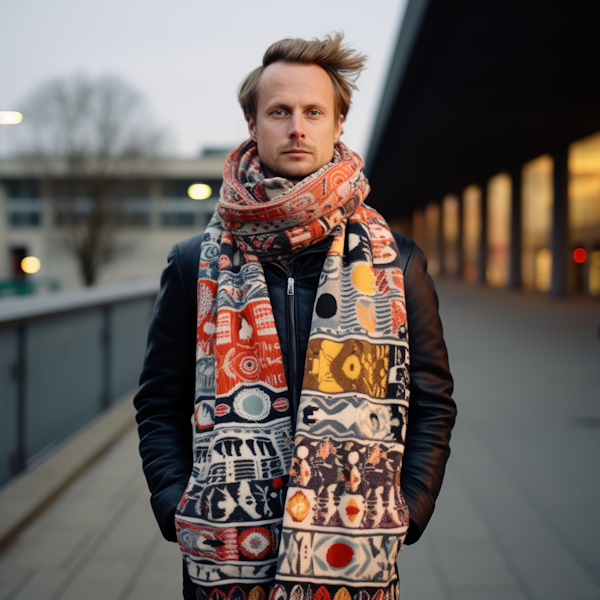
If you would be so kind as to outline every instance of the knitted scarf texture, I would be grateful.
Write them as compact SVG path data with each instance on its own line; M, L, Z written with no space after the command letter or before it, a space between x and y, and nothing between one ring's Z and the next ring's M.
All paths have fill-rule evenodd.
M362 159L338 142L332 162L296 184L281 178L264 179L255 144L250 139L231 153L226 162L220 202L203 238L199 263L193 472L175 515L178 539L188 573L202 599L225 600L393 600L399 595L395 560L409 525L408 511L400 486L409 397L408 342L403 275L397 246L383 217L362 203L370 189L362 171ZM324 263L315 302L294 437L281 348L261 262L287 259L301 250L331 235L332 242Z

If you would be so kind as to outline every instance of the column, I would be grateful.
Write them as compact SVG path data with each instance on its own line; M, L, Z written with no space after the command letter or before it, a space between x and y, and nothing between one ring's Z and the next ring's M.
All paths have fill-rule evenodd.
M480 202L480 217L481 221L477 268L478 269L477 280L480 283L487 283L486 273L488 248L488 204L487 200L488 194L488 189L487 180L481 183L479 187L481 191Z
M508 287L511 289L521 289L522 283L521 276L522 254L522 165L517 165L510 171L511 181L511 210L510 233L509 262L509 272Z
M456 278L463 279L464 263L464 204L462 194L456 194L458 201L458 233L456 242L457 246L456 250L457 254L457 263Z
M443 200L439 202L439 206L437 236L437 248L436 248L439 264L439 275L442 276L446 275L445 247L444 222L444 202Z
M551 245L552 259L552 269L550 293L553 296L561 296L567 293L568 285L568 156L568 144L562 144L556 148L552 154L554 163L553 174L553 199Z

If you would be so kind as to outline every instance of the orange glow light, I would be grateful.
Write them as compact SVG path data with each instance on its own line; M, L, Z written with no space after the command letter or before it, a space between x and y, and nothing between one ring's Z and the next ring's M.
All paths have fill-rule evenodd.
M586 262L585 261L587 257L587 253L585 249L583 248L576 248L573 253L573 257L576 263L580 264L584 262Z
M41 262L38 257L32 256L28 256L23 258L20 264L21 268L24 272L28 274L32 274L36 273L40 270L41 266Z

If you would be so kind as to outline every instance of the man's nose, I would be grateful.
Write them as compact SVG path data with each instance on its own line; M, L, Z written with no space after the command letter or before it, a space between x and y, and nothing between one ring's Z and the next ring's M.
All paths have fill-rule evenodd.
M291 139L305 139L305 134L302 119L300 115L292 115L291 127L288 136Z

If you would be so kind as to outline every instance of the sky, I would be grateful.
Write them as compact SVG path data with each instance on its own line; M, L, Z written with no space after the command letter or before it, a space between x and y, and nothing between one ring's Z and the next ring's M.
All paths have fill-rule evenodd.
M119 76L143 95L151 112L154 124L169 131L169 154L186 157L196 156L205 146L233 148L248 137L247 127L236 98L237 87L247 73L260 64L265 50L273 42L284 37L320 37L332 31L344 31L346 42L368 55L367 68L360 77L342 139L350 148L364 155L368 147L370 135L404 10L406 0L322 0L318 2L215 0L170 0L164 3L153 0L10 0L2 5L0 28L0 110L18 110L24 99L37 85L49 79L83 73L93 77L108 74ZM0 132L0 154L7 155L16 144L18 126L3 126Z

